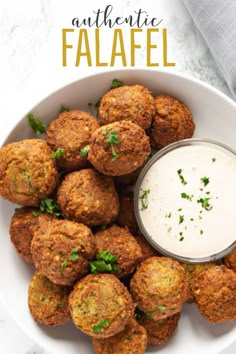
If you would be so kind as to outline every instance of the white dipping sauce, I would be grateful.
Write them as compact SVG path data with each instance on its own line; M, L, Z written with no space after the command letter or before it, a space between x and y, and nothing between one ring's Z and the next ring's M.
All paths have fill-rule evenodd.
M236 159L234 154L227 150L220 148L203 144L179 147L169 152L153 163L143 178L139 191L139 214L141 222L152 240L164 249L172 253L183 257L196 258L208 257L224 250L235 242L236 238Z

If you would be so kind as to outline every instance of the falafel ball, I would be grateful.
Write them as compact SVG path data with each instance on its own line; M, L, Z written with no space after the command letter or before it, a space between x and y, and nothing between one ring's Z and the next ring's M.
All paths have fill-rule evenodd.
M143 235L135 235L135 239L138 243L141 249L142 253L142 257L141 262L142 262L149 258L157 256L159 256L157 257L163 256L149 244Z
M166 257L152 257L143 262L132 278L130 284L130 289L134 300L137 304L138 308L145 313L152 313L152 319L155 321L171 316L181 311L182 306L185 301L187 288L184 269L178 262Z
M99 122L104 125L118 121L125 120L131 121L139 126L145 130L151 125L152 119L155 113L155 106L154 99L150 91L146 88L140 85L135 85L131 86L125 85L120 87L113 89L109 91L101 98L99 106L98 113Z
M236 272L236 250L233 251L227 255L224 259L225 265L229 268L230 268L234 271Z
M54 326L66 324L70 319L68 300L70 291L70 288L54 284L47 277L36 271L33 276L30 283L28 293L28 303L31 314L36 322L49 326Z
M213 323L218 323L232 320L236 319L236 274L233 270L229 269L223 265L221 265L206 270L200 273L191 284L191 291L197 306L202 316L209 321Z
M94 349L96 354L112 354L116 353L123 354L142 354L145 352L147 344L147 333L144 327L140 325L135 319L131 319L123 331L119 333L112 337L103 339L99 338L93 338L93 343Z
M144 130L137 125L129 121L121 121L119 122L111 123L96 130L93 134L91 138L90 148L88 154L88 158L90 162L97 170L106 175L117 176L128 174L135 170L146 161L151 151L149 139Z
M134 185L136 182L138 178L140 173L146 162L145 160L145 163L132 172L131 173L119 176L115 176L115 183L118 185L126 185L124 186Z
M182 264L186 272L186 278L188 287L187 288L187 301L190 303L194 301L194 299L192 295L190 285L201 272L210 268L211 268L215 267L216 263L210 262L209 263L191 264L186 264L184 263Z
M17 142L11 143L0 149L0 195L4 198L14 203L26 206L37 206L42 199L53 193L57 185L58 179L58 173L55 167L55 161L51 157L52 152L44 140L36 139L27 139Z
M151 345L160 345L166 343L168 340L172 335L177 327L179 319L180 319L180 313L179 313L174 314L174 315L158 321L154 321L151 317L142 317L138 318L138 322L146 329L147 333L148 344Z
M135 307L130 294L123 284L114 275L108 274L99 274L95 275L89 275L82 279L75 285L73 290L69 297L69 306L73 322L80 330L89 335L98 338L107 338L113 336L119 332L123 331L126 325L133 316Z
M88 261L92 259L96 253L96 246L93 234L87 226L67 220L56 220L54 219L42 225L35 233L31 245L31 249L33 260L37 269L44 275L47 276L53 283L61 285L71 285L75 280L79 279L87 274L89 270L89 263Z
M31 242L33 237L33 233L44 223L52 219L52 216L48 214L39 212L37 209L30 207L23 207L16 210L12 218L9 231L12 242L20 256L24 259L25 262L29 264L33 264L33 261L31 251Z
M95 234L95 239L98 253L108 250L112 255L117 257L117 264L119 268L114 274L120 278L128 275L134 271L136 267L140 262L142 255L141 249L134 236L125 228L120 227L116 225L112 225L112 226L104 230L100 231Z
M60 148L64 150L64 155L56 158L56 164L61 169L68 172L78 170L87 166L88 164L87 157L80 153L81 149L89 145L91 136L94 131L99 128L96 118L91 115L90 113L77 110L70 111L66 111L60 114L56 119L52 120L46 132L46 141L52 150L55 151Z
M170 96L164 95L160 95L155 98L156 111L156 115L154 116L152 125L150 129L150 138L152 147L158 150L169 144L177 141L182 139L191 138L194 132L195 126L192 115L188 107L181 102L175 98Z
M91 227L102 224L107 224L115 220L119 211L119 199L112 178L107 176L102 175L93 169L84 169L79 171L73 172L67 175L61 185L58 191L58 196L57 200L63 215L65 218L81 222Z
M120 226L123 227L127 227L132 234L136 234L138 231L138 225L135 217L134 208L133 196L133 192L129 191L130 192L121 193L123 192L120 193L119 198L120 208L119 213L116 219L116 223Z

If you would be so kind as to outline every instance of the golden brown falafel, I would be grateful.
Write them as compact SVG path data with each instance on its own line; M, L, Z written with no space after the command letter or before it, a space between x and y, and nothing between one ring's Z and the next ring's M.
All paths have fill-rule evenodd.
M187 288L184 269L178 262L166 257L152 257L143 262L132 278L130 284L130 288L133 298L137 303L138 308L145 313L152 313L152 319L156 321L173 315L176 313L181 311L182 306L185 301Z
M227 255L224 259L225 265L229 268L230 268L234 271L236 272L236 250L233 251Z
M156 111L156 115L154 116L152 125L150 129L150 138L152 147L158 150L167 145L174 142L182 139L191 138L194 132L195 126L192 115L188 107L181 102L175 98L170 96L164 95L160 95L155 98Z
M31 314L36 322L49 326L53 326L62 325L66 323L70 320L70 316L68 303L68 299L70 291L70 288L68 287L57 285L51 282L47 277L36 271L33 276L30 283L28 293L28 303Z
M96 118L91 115L90 113L77 110L70 111L66 111L60 114L58 118L52 120L46 132L46 141L52 150L55 151L60 148L64 150L64 155L57 158L56 159L57 166L61 169L68 172L78 170L87 166L88 164L86 156L81 156L80 150L85 147L89 145L91 136L94 131L99 128Z
M155 106L153 97L150 91L146 88L140 85L135 85L131 86L125 85L118 88L113 89L109 91L101 98L99 106L98 114L99 122L104 125L118 121L122 120L126 120L131 121L136 124L140 126L141 128L146 129L151 125L152 119L155 113Z
M121 121L119 122L111 123L96 130L93 134L91 138L90 148L88 154L88 158L91 163L97 170L106 175L115 176L125 175L134 171L146 161L151 151L149 139L144 130L137 125L129 121Z
M142 256L141 249L134 236L125 228L120 227L116 225L112 225L112 226L106 229L107 230L100 231L95 234L95 239L98 253L106 250L110 252L112 255L117 257L117 264L119 268L114 274L120 278L128 275L134 271L136 267L140 262Z
M138 324L138 323L135 319L131 319L122 332L120 332L114 336L107 338L103 339L99 338L93 338L93 343L94 349L96 354L112 354L116 353L123 354L144 354L147 344L147 333L144 327Z
M158 251L153 248L147 241L143 235L135 235L135 239L138 243L141 249L142 253L142 257L141 262L142 262L149 258L156 256L160 257L161 255Z
M89 275L79 281L75 286L73 291L69 297L69 305L72 319L74 323L80 330L89 335L98 338L108 338L122 331L133 316L135 306L129 293L125 287L114 275L108 274L99 274L95 275Z
M229 269L223 265L221 265L206 270L200 273L191 284L191 291L198 308L203 317L209 321L214 323L218 323L232 320L236 319L236 274L233 270Z
M54 219L42 225L35 233L31 245L31 249L33 260L37 269L43 274L47 276L54 283L62 285L71 285L75 280L79 279L87 274L89 269L89 265L88 260L91 260L94 256L96 252L96 244L91 230L85 225L67 220L56 220Z
M73 172L67 175L59 189L57 201L62 211L63 217L73 220L84 223L85 225L92 226L103 224L107 224L115 220L119 211L119 199L112 178L107 176L102 175L93 169L84 169L79 171Z
M151 345L160 345L166 343L168 340L173 334L176 328L177 328L178 322L180 318L180 313L179 313L174 314L174 315L158 321L154 321L151 317L142 317L138 318L138 322L146 329L147 333L148 344Z
M31 242L33 237L33 233L44 223L52 219L52 215L47 214L39 212L37 209L29 207L23 207L16 210L12 218L9 231L12 242L20 256L24 259L26 263L33 264L33 261L31 251Z
M0 150L0 195L4 198L17 204L28 206L37 206L41 200L51 194L55 190L58 180L58 173L55 167L55 162L51 157L52 152L44 140L37 139L28 139L6 145Z

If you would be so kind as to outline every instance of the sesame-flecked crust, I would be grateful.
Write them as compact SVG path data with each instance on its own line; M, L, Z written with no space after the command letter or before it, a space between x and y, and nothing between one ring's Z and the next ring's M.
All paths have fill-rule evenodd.
M62 285L70 285L87 274L89 270L88 260L91 260L94 256L96 252L96 246L93 234L87 226L67 220L53 220L43 224L35 233L31 245L31 250L34 263L37 269L41 271L41 273L47 276L52 282ZM76 260L71 259L71 255L76 248L78 256ZM63 268L63 262L66 262L66 266Z
M138 125L142 128L146 130L151 125L152 119L155 113L155 106L153 97L150 91L146 88L140 85L135 85L131 86L125 85L118 88L113 89L109 91L101 98L99 106L98 114L99 122L104 125L118 121L123 120L129 120Z
M155 97L156 115L154 116L152 125L150 129L150 138L152 147L158 150L167 145L174 142L182 139L191 138L194 132L195 126L192 115L188 107L178 100L170 96L164 95L160 95Z
M39 212L39 215L35 216L33 214L34 211L38 210L34 208L30 207L23 207L17 210L16 210L11 220L9 232L12 242L20 256L24 259L27 264L33 264L33 261L31 251L31 242L33 237L33 233L44 223L52 219L52 216L48 214Z
M138 320L139 323L145 328L147 332L148 344L151 345L160 345L166 343L168 340L172 335L177 327L179 319L180 319L180 313L179 313L174 314L174 315L158 321L154 321L151 317L143 317L139 319Z
M120 278L128 275L134 271L136 267L140 262L142 255L141 249L135 238L126 228L120 227L116 225L112 225L112 226L106 229L107 230L100 231L95 234L95 239L98 253L106 250L110 252L112 255L117 257L117 263L119 268L114 274Z
M49 126L46 132L46 141L52 150L55 151L59 148L64 149L64 156L56 159L57 166L61 169L68 172L78 170L87 166L88 164L87 158L80 155L80 149L85 146L89 145L92 133L100 127L95 117L93 117L90 113L77 110L73 110L71 111L66 111L62 113L55 119L51 121Z
M50 157L52 152L44 140L36 139L27 139L17 142L11 143L0 149L0 195L4 198L17 204L28 206L37 206L41 200L51 194L55 190L58 180L58 173L55 167L55 161Z
M218 323L232 320L236 319L236 274L233 270L229 269L223 265L221 265L206 270L200 273L191 284L191 291L198 308L203 317L209 321L214 323Z
M187 291L187 299L186 301L190 303L194 302L194 300L193 296L191 292L191 286L190 288L191 282L194 282L196 277L203 271L207 270L207 269L215 267L216 263L210 262L209 263L191 264L180 263L183 265L186 273L187 286L188 284Z
M91 137L90 149L88 154L88 158L90 162L97 170L106 175L115 176L125 175L134 171L146 161L151 151L149 139L144 130L137 125L129 121L121 121L119 122L111 123L96 130ZM118 144L112 145L108 140L109 134L115 131L118 135ZM119 157L114 160L112 153L112 148L114 148Z
M133 315L135 306L128 291L122 283L114 275L108 274L98 274L96 275L89 275L82 279L75 285L73 290L69 297L69 304L71 316L75 324L80 330L89 335L98 338L107 338L112 336L123 330ZM99 332L96 332L92 329L105 319L107 320L109 324L105 326L103 326Z
M187 288L184 269L178 262L166 257L152 257L143 262L132 278L130 284L130 288L133 298L137 303L138 308L145 313L149 313L152 312L152 319L156 321L173 315L174 314L181 311L182 306L186 298L186 294Z
M103 224L107 224L115 220L119 211L119 199L112 178L102 175L93 169L85 169L68 174L60 187L58 191L58 196L57 200L64 217L73 220L84 223L85 225L92 226Z
M96 354L112 354L116 353L123 354L142 354L145 352L147 344L147 333L144 327L138 324L138 323L135 319L131 319L122 332L120 332L114 336L107 338L103 339L97 338L93 338L93 343L94 349Z
M70 315L69 310L68 299L70 291L70 288L68 287L57 285L51 282L47 277L36 271L33 276L30 283L28 291L28 303L31 314L36 322L49 326L53 326L62 325L66 323L70 320Z
M119 213L116 219L116 223L120 226L123 227L127 227L132 234L136 234L138 231L138 225L135 216L134 209L134 205L133 198L134 198L133 194L130 190L129 192L123 193L121 192L119 195L120 208Z
M224 259L225 265L229 268L230 268L234 271L236 272L236 250L233 251L227 255Z

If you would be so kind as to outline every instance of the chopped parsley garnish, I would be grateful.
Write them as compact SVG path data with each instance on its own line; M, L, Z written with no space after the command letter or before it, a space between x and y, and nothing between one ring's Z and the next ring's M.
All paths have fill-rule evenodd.
M184 219L184 215L179 215L179 224L183 223Z
M29 124L34 132L34 133L38 135L42 134L46 132L46 127L43 122L39 119L35 118L33 114L31 113L29 113L27 117Z
M74 262L78 260L79 258L79 253L78 248L73 248L75 249L72 249L70 256L70 258L69 259Z
M182 194L181 192L181 197L190 201L192 201L193 195L188 195L187 193L183 192Z
M209 178L207 177L202 177L201 180L202 183L203 181L204 186L208 185L209 181Z
M162 312L163 312L167 309L166 308L165 306L156 306L158 307L156 308Z
M55 201L51 198L46 198L42 200L41 199L39 207L42 212L46 212L52 214L54 214L55 217L59 217L61 215L60 210L58 206Z
M112 131L109 135L107 139L108 142L112 144L117 145L118 143L118 132L114 131Z
M109 320L107 319L103 319L105 320L101 320L97 325L93 326L92 330L93 330L94 333L100 333L102 329L102 328L106 327L105 328L109 326Z
M171 218L172 213L170 211L168 214L167 213L165 217L167 218Z
M71 110L69 108L61 104L60 110L59 113L63 113L63 112Z
M113 79L112 82L111 89L117 88L123 85L123 82L117 79Z
M84 147L80 149L80 156L82 157L86 157L88 153L90 148L89 145L88 145L84 146Z
M190 221L194 221L194 219L192 218L190 218Z
M182 233L180 231L180 237L179 241L183 241L184 239L185 238L181 235Z
M179 208L178 211L182 211L182 208Z
M216 158L212 158L212 162L213 164L216 160Z
M20 207L16 207L14 210L15 212L20 210L21 208Z
M65 304L62 302L58 302L57 307L59 308L64 307Z
M66 155L65 154L64 150L63 148L59 148L54 152L52 153L50 157L54 159L58 158L58 157Z
M64 270L67 266L68 264L67 259L63 259L65 260L62 262L60 268L61 266L61 270Z
M156 310L147 312L145 313L137 308L135 310L135 317L138 318L148 318L154 316L157 312L158 310L162 312L163 312L167 309L166 308L165 306L158 306L157 305Z
M95 107L98 108L100 104L101 99L100 99L95 103Z
M204 234L203 233L203 230L200 230L200 235Z
M201 198L197 200L197 203L200 203L203 208L208 211L212 209L213 207L210 205L209 200L212 198Z
M111 254L109 251L105 250L96 255L96 259L94 261L90 261L90 267L91 271L93 274L102 273L106 272L113 273L119 269L119 267L116 263L117 259L117 257Z
M114 148L112 144L111 148L112 150L112 154L113 158L112 156L112 161L114 161L119 158L119 155Z
M177 172L179 176L180 180L183 185L186 185L187 183L184 178L182 174L182 169L179 169Z
M150 192L150 189L146 189L148 190L143 190L142 194L139 198L141 201L142 206L142 210L147 209L148 207L148 196Z
M35 210L32 212L32 214L35 218L36 217L38 216L40 212Z
M109 132L112 128L105 128L104 132L103 133L104 138Z

